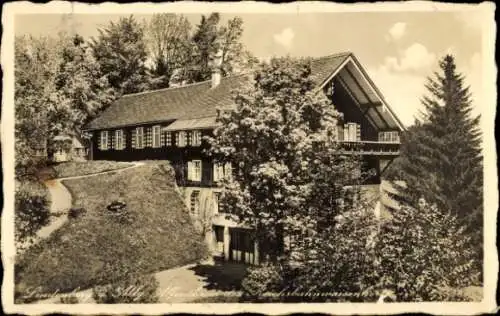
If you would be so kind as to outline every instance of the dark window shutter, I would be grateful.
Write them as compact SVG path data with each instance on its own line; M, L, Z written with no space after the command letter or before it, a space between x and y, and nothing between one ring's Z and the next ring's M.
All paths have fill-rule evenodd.
M133 130L132 128L131 135L131 147L135 149L136 147L136 132L137 134L135 127Z

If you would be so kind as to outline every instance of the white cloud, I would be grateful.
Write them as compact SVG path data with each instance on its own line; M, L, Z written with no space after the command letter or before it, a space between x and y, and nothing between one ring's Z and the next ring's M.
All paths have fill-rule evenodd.
M392 70L399 71L406 71L411 70L415 71L422 70L428 70L435 63L436 59L436 54L429 52L425 46L419 43L414 43L402 52L399 57L387 57L385 60L385 67Z
M286 28L281 31L281 33L274 34L274 40L281 45L288 49L290 48L293 42L295 35L294 31L290 28Z
M396 22L389 30L389 34L391 39L393 40L397 40L401 39L404 35L406 31L406 23L400 22Z
M419 99L426 93L424 85L426 76L412 73L400 72L396 72L384 65L373 68L367 68L367 71L385 98L391 108L406 127L414 123L414 117L418 115L419 111L423 109Z
M385 63L377 67L368 67L367 71L374 82L379 88L389 104L406 127L414 123L414 116L418 116L419 112L424 109L420 101L423 96L429 94L424 85L428 76L432 76L433 71L438 71L437 64L429 64L431 59L433 63L437 60L434 54L427 52L428 56L432 54L433 58L427 57L423 57L427 54L411 54L422 49L407 50L405 52L410 51L409 54L402 54L402 58L390 57L386 58ZM472 97L473 115L490 112L491 104L486 103L483 88L483 80L482 57L480 53L476 52L467 60L456 59L457 71L464 75L465 85L470 86L470 90ZM415 69L410 66L410 61L416 62L420 60L419 65L427 64L429 67L424 71L417 72L408 70ZM455 47L450 47L441 53L440 56L448 52L454 53ZM422 59L427 60L427 62L421 62Z

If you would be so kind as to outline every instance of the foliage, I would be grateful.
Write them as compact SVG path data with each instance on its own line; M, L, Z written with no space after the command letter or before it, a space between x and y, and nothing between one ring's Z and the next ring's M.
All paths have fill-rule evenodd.
M32 175L38 166L44 164L47 157L47 137L50 129L49 114L57 109L54 94L54 80L59 56L57 52L58 43L56 39L44 37L37 38L24 36L18 36L15 40L15 98L15 131L16 177L20 178Z
M143 28L132 15L126 18L120 18L116 23L112 21L104 28L100 29L97 38L93 38L91 44L94 56L102 72L107 78L109 85L118 92L125 94L139 92L146 90L149 84L149 76L146 65L147 53Z
M189 82L197 82L209 80L211 76L212 70L210 63L213 57L219 48L217 41L218 37L218 24L220 20L220 15L217 13L213 13L208 16L202 15L200 23L197 27L192 37L194 51L193 52L193 62L191 66Z
M358 187L363 178L359 157L340 155L339 144L334 141L337 122L340 115L325 95L316 91L311 76L310 61L281 58L271 60L269 64L262 64L248 84L236 93L234 109L222 109L213 138L209 140L211 147L210 152L217 161L231 162L235 170L233 177L226 182L222 199L225 209L238 216L242 223L253 228L262 250L283 267L281 278L287 282L282 290L360 291L363 286L363 275L370 266L370 257L366 252L366 246L373 233L372 213L365 209ZM248 281L249 292L258 292L266 288L265 283L261 289L256 286L257 280ZM326 275L334 277L330 280L324 281Z
M59 145L53 140L56 135L79 135L80 128L113 100L114 94L107 85L106 81L102 77L99 66L94 60L82 38L77 35L71 37L64 33L60 33L57 37L37 37L18 36L15 40L15 99L16 175L18 179L35 174L37 169L42 168Z
M219 13L212 13L207 17L203 15L192 37L192 61L187 80L189 82L197 82L210 80L213 68L213 58L219 50L222 54L222 58L221 71L223 76L226 76L247 70L256 64L256 58L249 52L245 50L241 41L241 37L243 33L243 20L239 17L228 20L227 25L219 26L220 18Z
M466 225L468 233L476 247L477 268L481 269L482 252L483 202L483 173L479 124L479 117L471 116L472 100L468 87L465 87L464 77L456 71L455 58L449 54L440 60L439 71L435 73L433 77L429 77L426 85L429 95L423 97L422 102L425 108L422 119L403 136L401 150L401 156L393 167L392 177L405 183L405 187L397 187L403 198L403 204L407 204L415 208L420 198L424 198L430 205L435 204L438 209L456 216L461 224ZM422 174L427 175L423 181Z
M77 296L71 295L69 296L61 296L60 299L60 303L63 304L78 304L79 302L79 300Z
M126 303L154 303L158 302L158 298L157 291L159 283L158 282L153 275L133 275L127 277L123 280L112 284L102 286L98 286L93 289L93 297L97 303L107 304Z
M69 130L78 135L83 125L93 118L104 108L110 105L116 96L113 90L109 85L106 79L102 74L99 64L95 60L91 50L80 35L75 35L71 37L66 35L62 38L61 59L57 73L55 77L55 86L60 100L67 103L65 112L62 116L60 110L58 114L48 119L59 124L67 123L69 126L59 132L60 135Z
M15 239L18 247L25 243L29 243L39 229L48 224L50 220L50 198L46 187L41 183L33 181L27 181L23 182L16 182L15 201Z
M380 279L379 288L392 290L396 295L398 301L430 301L453 300L459 297L455 292L446 289L460 289L475 284L479 281L479 273L474 266L474 253L470 242L471 238L465 231L465 227L461 226L456 216L451 214L448 210L439 209L421 200L419 208L403 207L397 212L393 212L393 219L380 227L375 249L378 259L376 264Z
M242 286L244 290L243 296L246 298L251 298L255 302L254 300L265 300L265 294L280 292L284 286L285 280L283 280L283 274L277 265L269 263L264 263L263 265L250 267L248 270L248 274L242 282Z
M192 45L190 32L191 30L191 25L187 19L183 15L167 14L162 13L153 15L146 28L146 36L150 58L153 60L154 64L151 72L153 76L153 88L162 88L169 87L174 71L186 75L190 61Z
M196 232L183 202L176 190L173 172L167 162L152 162L144 165L114 173L65 181L64 185L68 187L73 197L73 207L84 207L88 212L77 220L68 221L59 229L24 253L18 260L16 286L21 289L40 287L42 293L50 293L56 290L63 292L119 282L132 273L143 274L150 273L194 262L205 257L207 252L203 237ZM107 214L107 205L117 199L126 201L128 212L133 213L135 220L130 223L124 224Z

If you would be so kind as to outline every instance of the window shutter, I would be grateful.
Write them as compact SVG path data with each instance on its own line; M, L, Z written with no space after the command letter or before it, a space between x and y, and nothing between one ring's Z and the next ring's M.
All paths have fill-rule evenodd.
M213 165L213 181L215 182L219 181L218 172L218 165L219 164L215 163Z
M161 126L160 128L160 142L159 146L162 147L165 145L165 131L164 133L161 129L163 128Z
M148 128L146 128L146 142L145 147L152 147L152 128L150 127Z
M361 131L360 124L356 124L356 139L357 141L361 141Z
M185 131L186 144L187 146L191 146L192 145L191 140L192 142L192 132L187 131L186 133Z
M131 146L134 150L136 147L136 129L132 129L131 134Z
M193 166L192 162L187 162L187 166L188 172L187 174L187 178L190 182L193 178Z
M344 124L344 129L343 127L344 135L344 141L349 141L348 126L348 124Z
M116 134L116 132L112 131L110 131L110 135L108 136L109 138L109 143L110 143L109 145L110 149L117 149L115 147L116 142L115 138Z
M175 132L175 144L178 148L179 146L180 134L179 132Z
M99 133L95 133L97 134L96 136L97 146L99 150L102 150L101 141L101 134Z

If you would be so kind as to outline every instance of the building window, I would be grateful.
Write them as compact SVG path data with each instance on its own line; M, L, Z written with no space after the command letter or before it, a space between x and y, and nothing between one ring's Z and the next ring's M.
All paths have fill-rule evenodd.
M190 211L193 216L197 216L199 215L200 201L199 197L200 193L200 191L194 191L191 193L190 204Z
M383 132L379 132L379 141L382 142L400 143L400 138L399 133L398 131L385 131Z
M202 164L201 160L195 160L188 162L188 180L193 181L201 181L202 169Z
M213 172L214 172L213 177L213 181L216 182L221 181L224 177L224 167L222 164L218 163L214 163L214 167Z
M135 141L136 148L143 148L144 146L144 128L142 127L137 127L136 130L136 143Z
M101 131L100 134L100 138L101 150L107 150L109 145L108 132L109 131Z
M201 132L199 131L193 131L192 130L190 139L191 141L191 146L200 146L201 144Z
M119 150L123 150L125 147L125 140L123 132L123 130L116 130L115 133L115 149Z
M232 179L232 175L233 171L232 164L230 162L226 162L224 166L224 175L225 179L231 180Z
M161 130L159 125L155 125L157 126L153 126L152 131L152 147L156 148L160 147L160 134Z
M187 142L187 136L185 131L180 131L176 133L176 145L179 147L185 147Z
M214 207L214 214L218 214L219 213L221 208L220 207L220 201L221 193L219 192L215 192L213 193Z
M172 146L172 137L171 132L165 132L165 145L168 146Z

